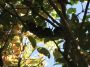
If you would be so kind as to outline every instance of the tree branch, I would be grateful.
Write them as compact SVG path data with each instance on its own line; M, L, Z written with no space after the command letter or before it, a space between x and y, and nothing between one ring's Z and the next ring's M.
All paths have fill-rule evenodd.
M51 6L55 9L57 13L61 18L62 22L61 22L65 28L65 32L64 35L65 35L64 39L67 41L71 42L73 44L69 45L73 48L75 48L75 49L74 53L76 53L75 51L77 51L77 55L78 56L79 55L81 60L82 59L83 59L79 49L78 50L78 45L79 45L77 41L76 40L76 39L73 34L70 26L68 23L68 22L61 12L62 11L59 11L55 4L52 0L48 0ZM64 56L65 60L67 60L68 64L69 63L71 62L68 60L69 59ZM85 62L85 60L81 61L84 62ZM69 36L69 37L68 38L68 36ZM81 64L80 63L80 65L81 65Z
M61 12L60 10L59 12L59 10L55 4L52 0L49 0L50 5L54 8L57 13L61 18L62 22L61 22L65 28L65 30L67 34L65 34L65 38L67 39L68 37L66 36L70 36L69 40L70 39L75 42L73 43L77 43L76 42L72 32L71 28L67 21Z

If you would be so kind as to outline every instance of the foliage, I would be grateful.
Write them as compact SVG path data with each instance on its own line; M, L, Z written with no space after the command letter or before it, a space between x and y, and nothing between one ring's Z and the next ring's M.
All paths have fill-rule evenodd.
M61 63L63 67L86 67L90 66L90 25L90 17L89 13L90 9L89 4L90 0L49 0L0 0L0 67L6 66L25 67L44 67L44 58L43 60L44 55L49 58L51 57L52 53L56 62L55 64L59 63L59 64ZM73 6L78 4L81 3L82 8L81 12L77 13L77 8L73 7ZM39 53L39 57L37 58L33 58L31 57L35 50L37 50ZM41 42L45 44L43 47L36 45L40 42ZM83 5L86 1L86 6L84 10ZM67 10L67 5L71 6ZM79 18L81 14L82 16L83 17ZM63 45L63 48L61 48L61 45Z

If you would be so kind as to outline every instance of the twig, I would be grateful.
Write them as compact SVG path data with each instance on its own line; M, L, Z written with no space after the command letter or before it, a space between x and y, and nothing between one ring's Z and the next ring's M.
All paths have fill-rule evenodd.
M85 21L88 9L90 0L87 1L89 2L87 2L84 14L82 21L80 28L81 30L83 26Z
M84 11L83 4L81 2L82 9L82 13Z
M62 55L63 57L64 54L60 49L58 45L55 41L54 39L53 41L56 45L58 49L58 50Z
M58 45L55 41L56 40L52 40L56 45L58 49L58 50L60 53L65 59L68 64L72 63L68 60L70 59L65 56L65 55L60 49Z
M82 11L77 14L78 17L82 12L85 12L83 11Z

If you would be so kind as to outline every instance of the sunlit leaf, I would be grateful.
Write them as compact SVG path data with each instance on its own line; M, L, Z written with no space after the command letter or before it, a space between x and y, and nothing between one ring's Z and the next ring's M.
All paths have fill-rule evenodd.
M35 56L42 57L43 60L44 55L50 58L50 53L52 54L53 51L53 55L55 62L56 63L62 64L62 67L70 67L74 66L75 67L79 66L84 67L89 67L84 64L85 63L89 65L90 64L89 60L90 61L87 55L90 53L90 17L89 13L90 7L88 7L88 11L84 21L82 21L83 17L83 11L87 11L85 10L85 6L87 5L88 0L53 0L53 3L52 0L0 0L0 47L2 55L0 55L1 57L0 62L0 67L4 67L6 66L9 67L18 67L18 61L19 55L22 59L20 63L21 65L21 67L43 67L46 65L43 65L42 60L31 59L31 57L34 57L34 54L36 55ZM77 49L77 41L81 49L82 50L89 53L84 53L84 52L80 55ZM67 7L68 5L68 7L65 12L66 12L66 16L62 15L61 5L62 7L62 8L66 6ZM63 53L62 55L56 47L60 47L61 51L63 51ZM27 41L23 39L23 35L24 36L30 40ZM1 66L1 64L2 58L5 66L3 66ZM25 33L26 31L30 31L32 34ZM49 40L54 39L56 43L55 45L55 43ZM57 23L56 23L52 21L54 19L55 20L59 22ZM84 62L83 64L83 59L86 59L87 62ZM4 49L2 48L5 44L5 46L7 45L8 47L4 47ZM40 44L41 45L36 45L37 43L38 41ZM50 17L48 15L49 14L53 19L48 18ZM44 12L42 9L42 8L42 6L45 10ZM82 10L77 10L75 9L79 8ZM45 44L44 47L40 47L44 44L45 43ZM48 13L47 15L45 12L46 10ZM10 7L10 4L14 4L12 5ZM35 51L33 51L37 49L37 52ZM37 54L39 51L39 54L37 56ZM65 61L65 60L67 60L67 64ZM71 64L75 64L76 66L75 66ZM81 6L82 7L77 7L77 6ZM71 63L69 64L68 63L69 61ZM22 26L23 28L19 27ZM40 43L43 42L45 42L44 43ZM84 56L82 57L81 55L82 55ZM70 65L72 65L71 66L67 66ZM61 3L59 2L62 1ZM81 23L83 22L84 24ZM80 30L78 29L81 28ZM24 41L25 43L22 42ZM81 61L79 60L82 59ZM81 65L78 64L80 63ZM61 14L60 12L61 10ZM60 26L59 24L60 22ZM18 25L19 24L21 25ZM70 35L72 36L69 36ZM46 38L48 39L45 39ZM65 41L62 41L63 40Z
M52 11L51 14L54 19L58 18L57 17L57 15L56 11Z
M42 47L38 47L37 49L39 53L43 54L49 58L50 58L50 54L48 50L46 48Z

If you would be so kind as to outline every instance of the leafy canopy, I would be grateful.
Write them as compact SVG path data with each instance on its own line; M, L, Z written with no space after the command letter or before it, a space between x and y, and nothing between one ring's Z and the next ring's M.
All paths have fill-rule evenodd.
M71 66L78 67L88 67L88 66L90 63L89 52L90 54L90 17L89 12L90 14L90 8L89 6L90 0L49 0L0 0L0 66L2 67L6 65L7 66L16 66L21 67L25 66L29 67L32 66L37 67L35 66L42 67L45 65L43 57L44 57L44 55L49 58L53 55L56 62L55 64L61 63L63 67L73 67ZM36 49L39 53L39 57L37 58L32 58L32 54ZM78 14L77 12L79 7L74 7L74 5L78 5L78 3L82 7L80 12ZM45 44L44 46L38 46L37 44L41 42ZM69 7L67 9L67 6L71 6Z

